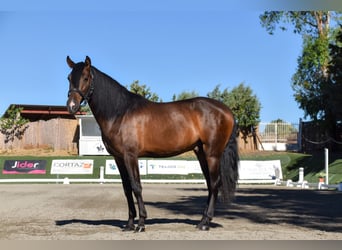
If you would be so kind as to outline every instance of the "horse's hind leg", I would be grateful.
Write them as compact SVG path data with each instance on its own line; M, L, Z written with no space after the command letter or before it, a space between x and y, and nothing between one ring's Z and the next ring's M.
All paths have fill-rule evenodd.
M208 195L207 204L204 210L202 218L200 222L197 226L198 229L203 230L209 230L210 222L214 216L215 206L218 194L219 176L219 162L218 158L214 157L207 157L201 145L194 150L200 163L202 171L205 177L207 183L208 191Z

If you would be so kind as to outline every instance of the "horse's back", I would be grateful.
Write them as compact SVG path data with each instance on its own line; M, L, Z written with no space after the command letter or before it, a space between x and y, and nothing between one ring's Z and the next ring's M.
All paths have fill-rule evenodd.
M172 103L176 108L174 109L179 109L180 112L185 112L190 116L188 117L196 120L202 124L202 126L207 126L214 123L226 124L234 124L234 117L232 112L228 106L221 102L214 99L203 97L197 97L195 98L187 99Z
M167 110L172 111L176 110L194 112L192 111L200 112L211 111L215 110L220 111L228 115L229 116L233 116L232 112L231 112L230 108L223 103L214 99L209 98L205 97L196 97L194 98L180 100L172 102L160 103L152 103L153 107L154 105L157 110Z
M175 133L187 135L185 136L194 140L197 138L202 141L208 141L215 137L217 141L220 136L224 140L228 140L233 129L234 123L234 117L229 107L219 101L204 97L198 97L174 102L156 104L152 110L155 110L153 117L154 122L158 123L159 119L165 121L159 124L165 132L169 129Z
M203 124L200 126L207 126L207 123L219 123L223 124L227 123L234 124L234 117L230 108L223 103L214 99L203 97L196 97L194 98L188 99L171 102L161 103L157 103L151 102L142 108L142 112L148 116L155 120L164 119L165 122L172 122L184 120L189 124L193 122Z

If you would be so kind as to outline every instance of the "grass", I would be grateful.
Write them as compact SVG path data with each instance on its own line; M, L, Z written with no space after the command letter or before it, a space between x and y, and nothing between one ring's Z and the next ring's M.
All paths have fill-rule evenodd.
M99 178L100 166L105 166L105 161L113 158L109 156L6 156L2 155L0 158L0 165L2 170L5 160L22 160L39 159L47 161L46 174L42 175L17 174L13 175L5 175L0 172L0 179L21 178L62 178L66 177L73 178ZM298 171L300 167L304 168L305 179L309 182L318 182L318 178L320 174L324 173L324 151L311 154L307 154L288 152L265 152L243 153L239 156L241 160L280 160L282 168L284 180L291 179L294 181L298 180ZM94 170L92 175L51 175L50 173L51 163L53 159L94 159ZM329 153L329 184L336 184L342 182L342 153ZM190 175L149 175L141 176L142 179L199 179L204 177L200 174L192 174ZM171 159L179 159L194 160L195 158L193 154L185 154ZM109 178L121 178L115 175Z
M271 152L255 153L249 154L244 156L242 155L241 159L255 160L273 160L277 159L281 160L281 164L283 173L284 180L290 179L294 181L297 181L299 177L299 168L303 167L305 176L304 178L306 181L314 183L318 182L319 176L325 173L325 166L324 151L320 152L316 152L311 154L306 154L290 152ZM342 152L329 152L329 184L337 184L342 182Z
M325 177L324 152L318 152L318 153L300 158L293 164L289 168L293 177L294 178L298 178L298 172L295 176L295 171L300 167L304 167L305 180L312 182L316 182L320 175L321 176ZM329 184L336 184L342 182L342 153L334 153L329 155Z

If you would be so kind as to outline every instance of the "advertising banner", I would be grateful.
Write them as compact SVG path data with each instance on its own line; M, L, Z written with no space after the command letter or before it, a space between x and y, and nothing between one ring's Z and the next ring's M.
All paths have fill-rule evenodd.
M189 174L196 173L202 174L202 170L198 161L176 160L139 160L139 169L141 175L152 174L174 174L185 175ZM239 179L244 180L264 180L283 179L281 164L280 160L258 161L254 161L244 160L239 162ZM119 171L117 166L114 160L106 160L106 164L105 171L106 175L119 175Z
M196 161L187 161L187 168L188 174L196 173L197 174L202 174L202 169L201 169L199 161L195 160Z
M102 137L94 137L96 138L88 137L82 137L79 142L79 154L82 155L109 155L109 154L106 149L101 138Z
M118 175L120 174L117 166L115 161L113 160L106 160L105 173L107 175ZM138 161L139 167L140 175L146 175L147 173L146 160L140 160Z
M46 174L46 160L5 160L4 165L4 167L2 173L5 174Z
M281 179L283 178L280 160L260 161L252 161L244 160L239 162L239 179L244 180L253 179L257 180L261 179L265 180L266 179Z
M147 163L147 170L148 174L173 174L188 175L187 162L186 160L148 160Z
M92 174L93 172L93 160L89 159L83 159L81 160L54 160L52 161L51 170L51 174Z

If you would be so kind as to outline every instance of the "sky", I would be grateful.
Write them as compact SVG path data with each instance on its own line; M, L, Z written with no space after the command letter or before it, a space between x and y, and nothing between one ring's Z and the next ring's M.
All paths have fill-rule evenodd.
M64 6L71 5L67 8L54 8L44 7L36 9L24 6L18 9L4 8L0 12L0 35L1 39L0 54L0 114L3 114L10 104L65 105L69 84L67 79L70 69L65 62L67 54L76 62L83 61L87 55L91 58L93 65L125 86L129 85L136 80L141 84L145 84L165 102L171 101L173 95L186 91L195 91L204 97L218 85L229 90L242 83L250 87L261 103L260 120L265 123L278 119L296 123L303 117L303 112L294 100L291 79L296 70L297 61L302 49L302 38L291 31L284 32L277 30L274 35L269 35L259 22L259 15L263 13L262 8L233 8L227 5L210 5L200 4L192 9L189 0L185 6L162 6L137 4L133 6L123 5L117 1L108 1L109 7L77 9L77 6L64 1L57 1Z

